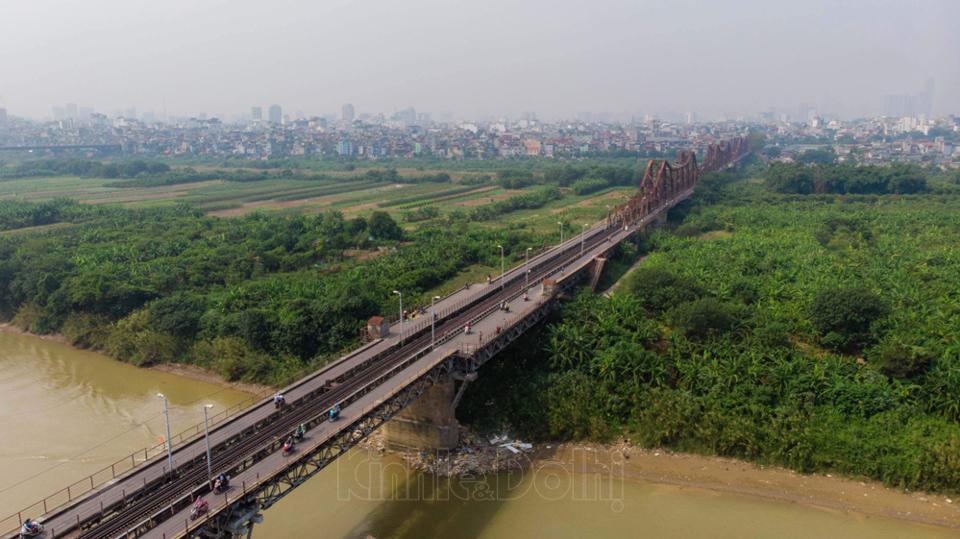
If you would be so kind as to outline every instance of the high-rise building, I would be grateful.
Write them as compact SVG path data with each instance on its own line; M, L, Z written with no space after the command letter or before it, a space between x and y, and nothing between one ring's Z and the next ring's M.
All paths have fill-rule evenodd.
M918 98L919 103L918 112L924 114L928 117L932 116L933 108L933 102L935 83L933 77L926 80L924 91Z
M933 100L935 84L932 78L926 81L923 92L918 94L892 94L885 96L884 111L885 115L889 117L913 117L923 115L930 117L933 111Z
M348 104L343 105L342 110L342 120L347 123L352 123L355 117L355 111L353 105L348 103Z
M268 112L268 118L270 123L278 125L282 123L282 109L279 105L275 104L269 107Z
M78 118L78 108L77 104L73 103L68 103L66 106L66 118L69 119L74 119L74 120Z
M8 120L7 117L7 113L5 108L0 108L0 130L2 130L6 128Z
M255 107L251 107L251 121L258 122L262 121L262 108L258 106L253 106Z
M395 113L392 118L393 120L401 122L405 125L412 125L416 124L417 118L416 110L412 107L408 107L407 109L404 109Z
M885 97L885 115L889 117L911 117L915 115L916 111L916 101L913 95L905 94L892 94Z

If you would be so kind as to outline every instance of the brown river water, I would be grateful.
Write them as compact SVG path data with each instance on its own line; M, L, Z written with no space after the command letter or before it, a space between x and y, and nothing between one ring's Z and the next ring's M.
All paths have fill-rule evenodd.
M648 538L801 538L814 537L934 539L960 536L958 530L714 491L626 479L614 473L579 473L559 461L535 466L533 471L468 479L447 480L411 472L396 458L355 449L265 512L263 523L255 527L254 538L310 537L403 538L625 537ZM140 448L161 442L164 430L158 391L169 397L174 432L202 421L202 404L214 404L213 413L250 397L246 393L165 373L132 367L102 356L31 336L0 333L0 519Z

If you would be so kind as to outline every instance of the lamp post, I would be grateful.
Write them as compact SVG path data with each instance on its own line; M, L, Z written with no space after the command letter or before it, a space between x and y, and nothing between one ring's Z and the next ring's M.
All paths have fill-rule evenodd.
M498 244L497 247L500 249L501 267L500 287L502 291L504 287L504 277L505 273L504 268L505 268L504 263L504 247Z
M431 300L431 348L435 347L435 321L436 317L435 312L435 300L440 299L440 296L433 296Z
M209 438L208 419L208 410L214 406L211 404L207 404L203 406L204 424L204 430L206 454L208 477L208 481L212 481L212 466L210 442Z
M399 296L400 330L400 342L402 346L404 339L404 318L403 313L402 294L399 290L394 290L393 293Z
M581 241L580 256L582 257L584 253L584 247L585 233L588 226L585 222L582 226Z
M163 401L167 437L166 440L169 472L172 476L173 472L172 442L170 422L168 402L164 394L158 392L157 397Z
M525 269L524 273L525 279L525 283L524 288L525 290L529 288L528 282L529 274L529 255L532 248L528 247L525 252L525 263L524 267Z

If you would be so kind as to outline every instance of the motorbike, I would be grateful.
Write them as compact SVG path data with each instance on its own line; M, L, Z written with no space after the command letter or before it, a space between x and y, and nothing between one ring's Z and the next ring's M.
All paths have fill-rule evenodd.
M229 478L225 476L222 476L215 479L213 487L213 492L216 494L220 494L228 490L229 486Z
M287 456L293 452L295 444L294 439L290 438L283 443L282 454L285 456Z
M300 424L295 431L293 436L296 441L301 441L305 436L306 428L304 424Z
M195 520L201 516L207 513L209 509L209 503L203 498L198 498L191 507L190 516L190 520Z
M20 538L29 538L36 537L40 536L43 532L43 526L37 522L28 520L22 525L20 533Z
M340 404L336 405L328 411L328 417L331 422L335 421L339 418L341 409Z

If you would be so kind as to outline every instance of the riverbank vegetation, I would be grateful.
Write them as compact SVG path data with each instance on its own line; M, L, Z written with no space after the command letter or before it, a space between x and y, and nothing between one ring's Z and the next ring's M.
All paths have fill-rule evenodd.
M491 429L507 423L521 435L539 439L606 439L624 434L643 444L780 464L802 471L830 471L878 479L900 488L956 491L960 482L960 293L960 197L950 195L896 196L774 195L762 184L739 182L726 186L708 180L699 199L711 198L712 205L695 205L676 229L654 233L644 244L649 256L611 299L585 291L565 304L554 321L489 367L466 395L462 411L466 419Z
M228 379L265 383L283 383L326 361L359 338L360 329L371 315L395 312L393 289L403 290L412 307L420 296L474 264L496 265L500 254L489 246L501 243L509 256L529 246L529 235L521 230L497 233L460 225L429 226L406 234L386 212L374 212L368 217L347 218L335 211L312 216L252 215L234 219L212 218L184 205L170 209L130 210L86 206L64 201L53 205L20 203L0 207L14 217L0 218L5 227L59 222L56 217L73 219L76 225L49 233L0 236L0 317L35 333L61 332L74 345L102 350L114 357L140 365L175 360L214 369ZM358 259L349 258L348 252L368 253ZM50 219L35 217L53 213Z

